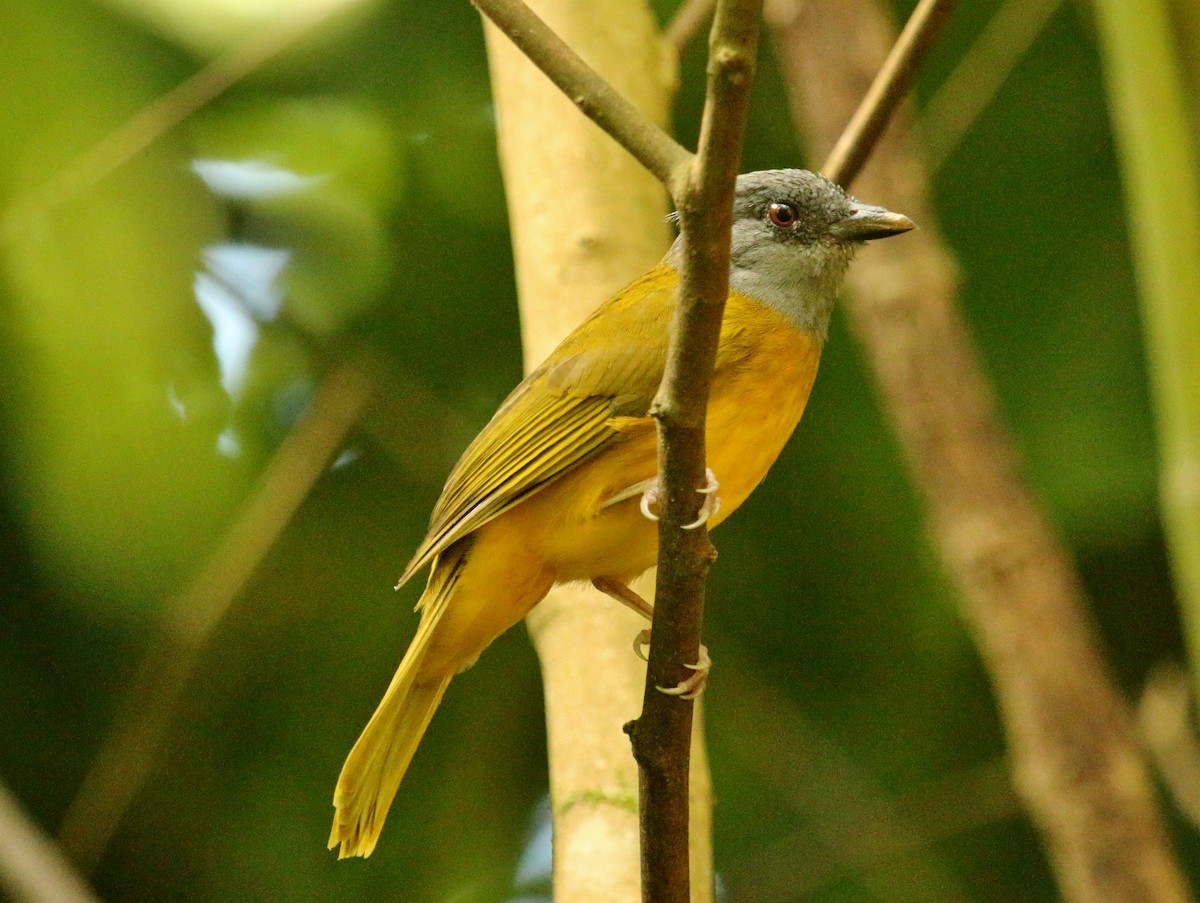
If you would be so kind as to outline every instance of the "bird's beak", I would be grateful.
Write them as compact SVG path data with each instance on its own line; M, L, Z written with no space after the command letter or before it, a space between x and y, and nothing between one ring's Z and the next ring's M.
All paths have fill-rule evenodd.
M841 241L865 241L892 236L915 228L915 224L907 217L880 207L853 202L851 215L833 224L829 229L833 237Z

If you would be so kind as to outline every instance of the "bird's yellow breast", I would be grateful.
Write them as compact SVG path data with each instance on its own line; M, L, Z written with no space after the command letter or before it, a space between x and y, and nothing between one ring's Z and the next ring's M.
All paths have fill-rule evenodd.
M728 300L707 415L707 463L720 483L720 511L709 523L713 527L734 512L766 475L801 418L816 376L822 341L764 305L735 293ZM640 513L638 497L607 507L603 504L626 488L653 477L657 469L656 435L650 418L623 424L629 436L504 516L507 528L519 530L539 551L560 581L591 578L602 575L632 577L652 565L657 555L657 527Z
M624 491L654 477L657 471L656 430L650 417L614 419L623 436L595 456L478 529L473 535L469 565L464 571L453 603L442 618L438 639L426 654L437 667L453 671L473 661L493 638L526 615L554 583L609 577L627 581L655 564L658 546L657 525L642 515L637 494L615 504L604 504ZM803 413L817 370L822 342L768 307L734 293L727 303L707 415L707 462L719 481L720 510L708 523L713 527L733 513L767 474Z
M742 296L730 296L721 343L737 343L747 350L714 376L707 418L707 461L720 483L721 509L713 525L735 510L764 478L802 417L814 382L822 348L820 339L809 331L798 329L780 313Z

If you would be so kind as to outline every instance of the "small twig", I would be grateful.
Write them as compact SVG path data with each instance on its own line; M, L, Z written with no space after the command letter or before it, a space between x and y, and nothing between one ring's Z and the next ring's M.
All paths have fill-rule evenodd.
M0 783L0 885L7 889L9 896L24 903L99 903L99 899L67 860L57 845L41 830L4 786Z
M308 411L276 451L244 509L200 571L170 604L164 628L145 653L129 690L98 753L60 827L59 842L83 868L90 869L98 862L125 812L149 776L178 707L180 697L214 630L322 473L362 413L371 394L371 380L359 364L343 364L325 375Z
M663 32L663 39L675 49L680 54L701 30L712 14L716 0L684 0Z
M953 8L955 0L920 0L876 76L870 88L820 170L828 179L847 188L857 177L863 165L901 102L906 96L916 73Z
M955 67L922 110L921 123L927 170L935 174L951 155L1040 34L1050 19L1062 5L1062 0L1006 0L997 10Z
M594 121L660 180L674 196L683 183L692 155L658 126L645 118L571 49L521 0L472 0L475 6L495 24L586 115Z
M963 612L992 679L1007 738L1017 791L1042 834L1064 898L1074 903L1179 902L1190 898L1172 851L1127 710L1101 652L1078 575L1021 474L1015 443L1002 423L971 335L957 308L955 271L940 241L926 195L923 167L908 134L895 129L863 178L863 192L909 214L923 228L900 246L872 248L849 274L847 304L850 326L864 347L884 403L925 504L937 550L962 596ZM791 72L819 73L816 78L787 78L797 119L816 148L830 144L855 101L856 88L886 52L889 24L878 0L807 0L803 17L777 38Z
M642 714L628 727L639 772L644 901L655 903L687 903L690 898L688 842L688 776L693 707L690 701L664 695L656 687L678 685L688 674L686 664L698 662L707 570L715 556L704 529L684 530L683 525L695 520L701 499L694 489L705 482L705 416L728 284L733 199L757 55L761 0L719 0L710 41L708 86L698 150L683 191L675 193L683 234L680 299L674 316L664 378L651 410L659 426L659 475L664 492L659 532L659 567L656 589L656 610Z

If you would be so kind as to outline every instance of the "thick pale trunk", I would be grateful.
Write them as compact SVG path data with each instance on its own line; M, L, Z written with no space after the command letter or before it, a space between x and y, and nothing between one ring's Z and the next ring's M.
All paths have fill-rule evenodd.
M487 43L498 122L500 156L512 229L526 365L535 367L569 331L608 296L657 262L670 242L666 193L656 180L584 116L489 23ZM572 586L555 589L526 619L542 665L545 688L555 849L555 900L559 903L624 903L641 899L637 805L638 774L622 725L639 715L645 667L633 654L632 641L645 622L593 590ZM676 64L643 0L538 0L529 4L592 66L653 121L665 124L676 81ZM702 743L694 738L692 764L692 899L701 903L711 899L711 787ZM653 591L653 581L642 579L637 588L646 597Z

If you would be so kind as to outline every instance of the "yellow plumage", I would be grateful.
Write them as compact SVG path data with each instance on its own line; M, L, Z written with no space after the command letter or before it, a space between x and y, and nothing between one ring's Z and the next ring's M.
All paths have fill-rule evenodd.
M340 845L339 857L370 854L411 757L453 675L470 666L496 637L523 618L555 583L608 577L626 583L656 562L658 528L640 512L640 486L657 474L656 432L648 410L662 377L679 273L669 257L600 307L512 392L454 468L432 515L429 531L400 579L402 584L427 564L433 568L419 604L421 624L383 699L346 761L337 784L330 847ZM741 177L738 197L755 229L768 217L780 229L779 250L751 241L752 263L790 292L785 303L769 303L736 290L729 294L714 370L707 420L707 462L720 481L720 507L710 527L730 516L762 480L801 418L815 377L834 291L849 258L845 245L911 228L906 218L855 203L820 177L792 170ZM787 233L763 198L779 185L800 196L796 206L814 214L831 236ZM738 269L739 231L735 224L733 284L760 275L753 265ZM831 234L856 218L877 231L848 233L845 239Z
M341 856L369 855L408 763L451 677L474 662L489 643L524 617L555 583L610 575L625 582L650 567L657 556L657 526L641 514L637 496L603 509L604 501L656 474L656 435L652 418L623 415L622 410L646 410L661 378L676 271L664 265L652 271L602 307L514 392L456 466L435 510L428 535L404 574L404 580L432 560L430 582L418 605L423 615L420 627L381 704L349 756L337 786L331 846L341 843ZM721 506L712 526L732 513L760 482L799 421L817 370L821 342L754 300L733 293L727 303L708 416L708 462L721 481ZM598 325L629 341L588 351Z

